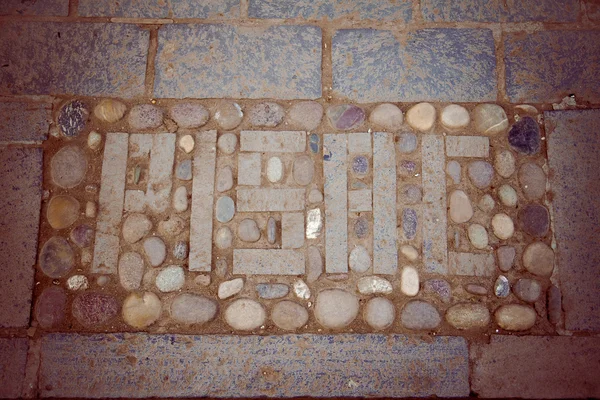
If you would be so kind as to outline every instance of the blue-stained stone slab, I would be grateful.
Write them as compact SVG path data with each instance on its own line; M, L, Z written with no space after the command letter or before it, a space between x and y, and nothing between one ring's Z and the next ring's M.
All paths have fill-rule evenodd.
M597 176L600 169L600 110L586 110L584 111L554 111L545 113L545 123L548 140L548 157L551 171L550 178L551 190L553 194L553 226L558 248L557 257L557 264L560 280L566 329L581 331L600 331L600 251L598 230L600 226L600 181Z
M596 103L600 101L600 37L600 31L572 31L556 30L529 33L507 34L504 40L506 73L506 90L511 102L515 103L526 102L559 102L565 96L569 94L575 94L578 100L591 101Z
M551 22L576 22L580 8L578 0L538 0L534 1L510 0L421 0L421 10L425 21L443 22L463 22L467 21L488 22L526 22L530 21Z
M69 11L69 0L0 0L0 15L23 15L56 16L67 16Z
M363 20L367 19L381 21L397 21L406 23L411 20L412 12L412 0L404 0L391 1L386 0L249 0L248 13L250 18L276 19L281 18L300 18L312 20L319 20L325 17L329 19L346 18L353 18Z
M40 392L43 397L189 397L213 396L218 397L373 396L384 397L431 396L448 397L469 396L467 341L460 337L432 337L426 341L403 335L292 335L270 336L200 336L135 334L103 335L51 334L42 340L40 376Z
M241 98L312 99L321 97L321 29L313 26L275 26L268 28L239 27L230 25L165 25L159 31L159 40L154 91L156 97L177 98L220 98L224 97Z
M21 398L21 394L25 372L26 362L28 347L28 340L25 338L14 338L6 339L2 338L0 341L0 398Z
M122 24L30 22L8 22L2 24L0 31L0 58L3 64L0 70L0 94L73 94L93 96L108 96L131 97L142 95L144 91L144 86L149 38L149 32L134 25Z
M51 119L52 104L19 102L2 102L0 105L0 142L46 141Z
M366 29L337 30L332 41L333 88L336 94L358 102L399 101L494 101L497 96L496 73L496 61L492 31L485 29L427 29L408 32L400 37L395 33L389 31Z
M240 0L183 0L157 1L121 0L117 1L111 0L79 0L78 14L81 16L104 16L130 18L235 18L240 16Z

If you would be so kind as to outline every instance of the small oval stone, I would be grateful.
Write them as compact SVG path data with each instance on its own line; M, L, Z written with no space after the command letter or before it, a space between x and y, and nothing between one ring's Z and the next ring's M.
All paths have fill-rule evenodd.
M387 280L383 278L376 276L367 276L359 279L357 283L358 292L364 295L377 294L388 294L392 293L393 289L392 284Z
M144 240L143 244L143 248L147 258L150 265L154 267L160 266L164 261L166 257L166 246L163 240L158 237L154 236L148 238Z
M502 329L510 331L522 331L531 329L535 324L537 315L534 309L525 305L515 304L508 304L500 307L495 313L495 318L496 322Z
M480 104L475 107L472 112L473 122L473 126L478 133L489 135L495 135L506 132L508 125L508 118L503 108L495 104Z
M173 249L173 255L176 259L180 260L184 260L187 258L188 254L188 243L184 241L177 241Z
M124 115L126 111L127 107L124 103L114 99L103 99L98 103L94 109L94 115L100 120L105 122L112 123L119 121Z
M415 261L418 259L419 255L418 251L413 246L409 245L402 245L400 248L400 253L410 261Z
M187 211L188 207L188 194L186 186L179 186L175 191L173 197L173 206L174 210L181 213Z
M400 318L402 324L405 328L413 330L432 330L437 328L441 322L441 318L436 308L432 305L424 301L414 300L409 302L403 307Z
M468 233L469 239L471 243L475 248L480 249L486 249L489 243L488 239L488 235L486 229L482 225L478 224L471 224L468 228Z
M182 267L174 265L171 265L161 270L158 274L155 281L156 286L160 291L165 293L180 290L183 286L185 282L185 273Z
M467 171L470 179L474 186L480 189L484 189L490 186L492 179L494 175L494 171L493 167L489 163L485 161L477 160L469 163Z
M400 163L400 167L398 171L399 175L410 177L408 176L415 176L418 170L418 166L414 161L410 160L402 160Z
M184 219L179 216L175 215L170 215L166 219L159 222L157 230L160 235L167 237L173 237L178 235L182 233L187 227L187 223Z
M513 153L507 150L505 150L496 154L494 162L494 166L497 172L501 177L508 178L515 172L515 159Z
M488 194L484 194L486 195L482 196L478 204L478 207L483 211L487 213L491 212L494 208L495 206L495 202L493 198Z
M381 297L376 297L369 300L366 305L363 312L363 317L365 321L372 328L376 330L383 330L388 328L393 324L395 317L395 308L393 303L389 299Z
M175 174L177 179L186 181L190 181L192 178L192 160L190 159L186 159L178 163L176 169Z
M518 196L516 191L511 185L505 184L498 188L498 196L501 202L504 206L511 207L516 207L518 200Z
M51 237L44 245L40 253L39 260L40 268L44 274L51 278L56 279L66 276L72 269L75 263L75 256L73 250L67 241L67 240L61 237Z
M314 133L309 135L309 145L311 152L315 154L319 153L319 147L320 139L318 135Z
M446 171L447 175L451 178L454 184L459 184L461 181L461 169L462 171L461 165L457 162L458 161L453 160L449 161L446 167Z
M179 140L179 146L184 152L188 154L192 152L195 146L195 142L193 136L191 135L183 135Z
M240 293L244 286L244 280L241 278L236 278L231 280L222 282L218 288L218 299L226 299Z
M315 246L309 246L307 253L308 258L306 266L306 280L310 283L316 281L321 275L323 271L323 262L320 250Z
M279 182L283 177L283 163L279 157L271 157L267 163L267 177L270 182L275 183Z
M444 303L449 303L452 298L452 291L450 285L446 280L440 279L431 279L424 282L423 292L428 293L432 293L439 297Z
M456 329L463 330L482 328L484 328L488 326L490 322L490 315L489 311L485 305L477 303L460 303L450 307L447 311L445 317L447 322Z
M60 110L57 122L61 132L68 137L74 137L80 134L85 128L89 115L89 111L84 103L78 100L74 100L64 105Z
M537 276L548 277L551 275L554 268L554 252L549 246L542 242L534 242L527 246L523 254L523 265L528 271Z
M354 232L357 238L361 239L366 237L368 235L369 231L369 223L366 218L362 217L358 217L354 224Z
M418 222L417 212L413 209L407 208L402 210L402 226L404 235L406 239L411 240L416 237Z
M536 120L529 116L525 116L515 123L512 127L509 133L508 138L509 143L513 149L522 154L529 155L537 154L540 150L541 141L540 128Z
M119 280L122 287L126 290L130 291L139 289L141 284L144 272L144 263L141 255L135 252L129 252L122 254L119 260L118 269Z
M426 132L430 130L434 126L436 118L436 110L434 106L429 103L420 103L415 105L408 110L406 114L406 120L409 125L414 128L422 132Z
M273 308L271 315L272 322L279 328L288 331L298 330L308 322L309 315L307 310L300 304L290 301L285 300L277 303Z
M275 220L273 217L269 217L268 221L267 222L267 239L268 243L273 244L276 242L277 234L277 225Z
M104 293L88 292L84 292L75 298L72 305L72 314L80 324L86 327L92 327L106 323L116 316L119 310L119 306L116 299L112 296Z
M516 251L514 247L510 246L502 246L497 249L496 253L498 261L498 266L501 271L506 272L510 270L514 262L515 254L516 256Z
M136 105L129 111L128 120L129 126L134 130L147 130L157 128L163 123L163 112L157 107L150 104L142 104L140 105Z
M293 104L288 113L291 122L297 125L304 130L311 131L315 129L319 126L323 116L324 111L322 105L314 101L303 101Z
M125 241L132 244L137 242L147 235L152 228L152 223L146 215L137 213L131 213L127 218L123 224L122 232Z
M449 214L451 219L456 223L463 223L468 221L472 218L473 214L473 209L469 198L465 192L461 190L455 190L450 194L449 207Z
M397 136L397 140L396 147L400 153L409 154L415 151L418 145L418 140L415 134L411 132L402 133Z
M361 175L365 175L368 171L369 163L368 159L364 156L358 155L360 156L355 156L352 161L352 169L355 174Z
M496 237L502 240L506 240L512 237L514 233L514 224L511 218L507 215L503 213L499 213L494 215L491 222L493 232Z
M365 113L363 109L357 106L350 104L343 104L329 107L326 112L329 122L334 129L345 130L350 130L358 127L362 125L365 119Z
M550 225L550 218L548 210L544 206L537 204L529 204L519 210L518 217L519 224L522 230L528 234L537 237L543 237L547 235Z
M484 287L480 285L474 284L469 284L467 285L466 285L465 289L468 293L476 295L483 296L487 295L487 289Z
M234 182L233 177L233 172L230 166L224 166L217 171L216 182L216 190L219 192L224 192L230 190L233 186Z
M70 233L70 237L71 241L81 248L85 248L90 246L94 237L94 229L88 225L84 224L81 224L72 229Z
M369 121L375 125L382 127L387 130L392 131L398 130L402 127L403 121L403 116L402 112L396 105L388 103L380 104L374 108L369 117Z
M132 292L125 300L123 304L122 315L125 322L132 327L140 329L148 327L157 321L160 316L162 309L162 303L158 296L151 292L137 293L139 292Z
M216 217L219 222L224 223L231 221L235 213L235 206L234 202L232 198L228 196L223 196L218 199L216 203Z
M239 239L245 242L255 242L259 240L261 235L257 223L252 219L246 219L242 220L238 226L237 235Z
M215 301L205 297L193 294L183 293L176 296L170 306L170 315L176 322L188 325L199 325L204 324L214 319L217 313L218 306Z
M312 182L314 174L314 163L310 156L302 155L295 158L293 165L293 174L294 180L298 185L305 186Z
M324 328L340 329L350 325L358 315L359 307L359 302L356 296L346 291L339 289L328 289L320 292L317 297L314 312L317 320Z
M264 324L266 319L266 313L262 305L253 300L244 298L236 300L227 307L224 314L224 318L228 325L237 330L250 331L258 328Z
M102 139L102 135L95 131L91 131L88 135L87 143L88 147L92 150L96 150L101 147Z
M441 113L441 122L443 126L452 130L464 128L468 126L470 122L470 117L469 113L467 109L459 105L454 104L450 104L443 109Z
M284 297L289 293L289 288L287 285L278 283L270 284L265 283L261 283L256 286L257 293L260 298L265 299L276 299Z
M232 133L226 133L219 136L217 143L219 150L225 154L229 155L234 153L236 149L237 145L237 140L238 140L236 135Z
M264 102L256 104L249 109L248 116L251 124L260 127L275 127L281 123L285 115L285 111L279 104L272 102Z
M494 287L494 293L497 297L502 298L506 298L510 293L510 284L508 280L505 276L501 275L500 275L495 282Z
M232 247L233 238L233 234L230 228L225 226L219 228L215 236L215 243L218 248L222 249L226 249Z
M524 301L532 303L536 302L539 298L542 292L541 284L537 280L531 279L519 279L513 287L513 291L518 298Z
M85 216L88 218L95 218L97 213L97 207L95 202L93 201L87 201L86 203L85 212Z
M60 149L52 158L50 168L51 177L53 182L58 186L67 189L73 188L79 185L84 179L87 169L87 159L84 152L79 148L75 146L67 146Z
M419 291L419 276L417 271L414 267L408 266L403 268L401 276L401 292L406 295L411 297L417 295Z
M214 117L216 121L221 128L225 130L231 130L237 127L242 121L244 115L242 110L240 106L236 102L223 100L219 103L216 110Z
M67 299L66 292L60 287L52 286L43 290L36 301L35 310L35 318L36 320L42 328L51 328L59 325L65 320L65 310Z
M421 202L422 198L422 194L421 189L419 186L412 184L407 184L402 187L400 193L400 197L402 201L406 204L416 204Z
M209 111L202 105L197 103L185 102L183 103L178 103L172 106L169 110L169 114L171 118L181 128L197 128L206 124L209 118Z
M518 178L525 197L529 200L536 200L540 199L544 196L546 189L546 183L547 179L545 174L541 167L533 163L526 163L521 166L518 173Z

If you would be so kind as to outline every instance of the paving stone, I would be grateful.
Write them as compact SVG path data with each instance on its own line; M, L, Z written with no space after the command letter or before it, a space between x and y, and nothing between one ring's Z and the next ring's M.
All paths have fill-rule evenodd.
M35 22L13 21L3 23L0 44L0 56L9 67L3 68L3 78L0 84L0 92L8 94L70 94L74 93L87 96L106 96L131 97L143 95L149 40L149 32L131 24ZM84 71L84 73L73 73L73 71Z
M200 4L188 0L181 1L141 3L131 0L121 1L117 3L89 0L80 0L77 13L81 16L92 17L111 17L134 18L199 18L204 19L208 18L227 19L235 18L240 16L240 9L239 2L235 0L216 1L206 1Z
M21 0L5 0L0 3L0 15L11 15L24 16L28 15L45 16L67 16L69 9L69 0L50 0L38 2L36 1L29 1L25 2Z
M16 102L0 102L0 142L19 142L42 141L47 139L48 135L49 125L52 120L51 114L52 108L51 104Z
M259 186L261 183L261 155L258 153L242 154L244 153L238 155L238 174L237 181L238 185L246 185Z
M366 212L372 210L372 191L369 189L364 189L360 190L350 190L348 193L348 207L349 211L354 212Z
M259 188L255 189L237 189L237 210L240 212L255 212L278 211L299 211L304 209L305 197L305 193L304 189L266 189Z
M525 336L493 335L489 344L474 344L472 348L473 359L472 382L472 391L482 398L590 398L600 396L600 388L597 377L600 366L600 339L592 337L538 336Z
M319 293L315 302L315 306L314 313L317 320L323 327L333 329L341 329L351 324L357 317L359 310L359 301L357 296L347 291L339 289L326 289Z
M449 252L448 256L449 262L449 267L448 272L453 275L474 276L494 276L496 272L495 261L493 254L463 253Z
M359 153L363 153L370 154L372 150L371 141L371 134L364 132L358 133L348 133L347 138L348 153L353 154Z
M212 24L200 25L171 24L160 27L159 34L154 95L158 97L173 98L241 98L312 99L321 97L321 29L314 26L275 26L265 29ZM264 59L269 58L269 69L264 68ZM289 58L289 54L294 54L293 61Z
M368 301L364 309L363 316L365 321L372 328L376 330L385 330L393 324L395 317L395 308L393 303L389 299L381 297L375 297Z
M302 186L306 186L312 182L314 175L315 168L313 160L309 156L305 155L300 155L295 158L293 164L293 176L294 180L298 185Z
M449 157L472 157L485 158L489 157L489 137L469 136L446 136L446 155Z
M233 274L256 275L300 275L305 273L305 262L304 253L294 250L264 249L235 249L233 253Z
M281 301L274 306L271 315L274 324L281 329L290 331L298 329L305 325L308 321L309 317L308 311L304 307L297 303L290 301Z
M597 102L600 98L600 82L594 78L600 73L600 32L579 30L575 31L554 30L526 34L518 33L510 33L504 36L506 75L506 91L510 101L514 103L531 102L535 103L546 102L559 102L566 94L573 93L577 95L578 100ZM546 46L550 42L553 46Z
M29 346L27 338L2 338L0 341L0 396L3 398L22 398L22 394L26 372L27 354Z
M283 249L296 249L302 247L304 244L304 213L283 213L281 221L281 245Z
M64 321L67 301L67 296L65 291L62 287L52 286L43 290L41 294L37 298L34 311L35 319L42 328L51 328L59 325Z
M548 137L548 155L550 168L553 172L550 178L551 185L554 196L552 207L554 220L553 227L558 247L557 260L565 313L565 328L571 330L600 331L600 302L598 280L600 269L600 250L597 244L597 234L582 234L582 232L596 232L600 222L597 205L600 186L597 176L599 159L600 138L597 134L600 123L600 113L594 109L587 111L558 111L545 113L546 128Z
M299 131L281 131L277 132L269 131L242 131L240 137L240 150L252 152L304 152L306 148L306 136L305 132Z
M404 42L400 43L395 33L390 31L367 29L356 29L340 30L335 33L332 40L333 89L335 94L360 102L397 101L454 101L467 102L496 100L496 82L494 42L491 30L481 29L426 29L407 32ZM372 59L378 59L377 63L373 63Z
M153 135L153 139L148 176L148 183L146 193L146 204L153 212L160 213L166 211L170 204L170 197L172 186L172 180L176 141L176 134L162 133Z

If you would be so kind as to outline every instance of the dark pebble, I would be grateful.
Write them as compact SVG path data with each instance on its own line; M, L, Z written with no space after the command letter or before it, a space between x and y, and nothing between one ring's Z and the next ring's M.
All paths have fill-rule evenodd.
M90 327L102 324L107 322L117 315L119 310L119 306L115 298L107 294L88 292L80 295L73 300L72 310L73 316L84 326Z
M89 112L84 103L80 101L75 100L62 107L58 117L58 125L63 134L69 137L73 137L78 135L85 128L87 120L89 116Z
M367 236L369 231L369 225L367 219L362 217L359 217L356 221L354 225L354 231L357 238L361 239Z
M70 235L70 239L78 246L84 248L90 246L94 237L94 232L93 228L85 224L81 224L72 229Z
M530 235L538 237L544 237L548 232L550 223L549 212L544 206L537 204L529 204L519 210L518 217L518 221L522 230Z
M357 156L353 159L352 168L355 174L364 175L367 173L368 169L368 161L366 157L362 156Z
M417 226L417 212L413 209L404 209L402 216L402 224L405 237L410 240L416 236Z
M527 116L522 118L512 126L511 130L510 130L508 139L511 146L518 152L528 155L532 155L538 153L540 149L541 138L539 124L532 118Z

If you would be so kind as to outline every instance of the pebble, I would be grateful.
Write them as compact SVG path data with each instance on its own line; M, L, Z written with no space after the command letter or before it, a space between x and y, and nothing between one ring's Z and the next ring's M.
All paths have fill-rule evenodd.
M178 130L178 126L177 125L173 120L169 118L165 118L164 121L164 126L168 132L173 133L177 131Z
M358 299L355 295L340 289L328 289L320 292L317 297L314 311L317 321L326 328L337 329L343 328L351 324L357 316L359 311L359 303Z
M468 228L468 236L471 243L475 248L480 249L487 249L489 241L488 240L488 235L486 229L482 225L478 224L471 224Z
M144 272L144 263L140 254L136 252L128 252L121 255L118 265L118 275L121 286L126 290L130 291L139 289L141 284Z
M472 218L473 214L473 209L469 198L465 192L461 190L455 190L450 194L449 207L449 214L451 219L456 223L463 223L468 221Z
M252 219L247 218L243 220L239 223L237 231L237 235L239 239L245 242L255 242L259 240L261 235L257 223Z
M527 113L535 115L538 113L538 110L533 106L525 104L521 104L523 105L519 105L515 106L515 108L524 112Z
M367 276L359 279L357 283L358 292L364 295L377 294L389 294L393 292L392 284L387 280L383 278L376 276Z
M161 270L156 277L155 283L157 288L164 293L176 291L180 290L183 286L185 282L185 273L182 267L175 265L171 265Z
M209 112L203 105L189 102L182 103L178 103L172 106L169 110L169 114L172 120L175 121L180 128L197 128L206 124L209 118Z
M291 331L298 329L305 325L308 321L309 317L308 311L301 305L292 301L285 300L277 303L273 308L271 315L273 322L277 327L284 330Z
M79 185L84 178L87 170L87 159L84 152L76 146L67 146L62 148L52 157L50 169L52 181L59 187L67 189L73 188Z
M453 327L460 330L464 330L480 328L484 328L488 326L490 322L490 315L489 311L485 305L477 303L460 303L450 307L447 311L445 317L447 322Z
M307 284L301 279L296 279L298 280L295 280L292 286L295 295L299 298L304 300L308 300L311 296L311 292Z
M537 276L548 277L551 275L554 268L554 252L549 246L541 242L534 242L527 246L523 254L523 265L528 271Z
M436 295L445 303L449 303L452 298L452 293L450 285L446 280L440 279L431 279L424 282L423 289L425 293L432 293Z
M74 197L67 195L58 195L50 199L46 213L47 219L51 227L58 230L66 228L72 225L79 217L80 203Z
M361 239L366 237L368 235L369 231L369 223L366 218L362 217L358 217L354 224L354 232L357 238Z
M113 99L103 99L98 103L94 109L94 115L100 120L105 122L112 123L116 122L123 118L127 108L125 104L120 101Z
M92 261L92 252L91 250L86 248L81 251L81 263L84 265L89 265Z
M231 130L237 127L242 122L243 116L243 112L241 108L236 102L228 101L221 101L217 107L214 118L220 127L225 130Z
M323 195L321 191L317 189L313 189L309 192L308 199L309 203L315 204L313 203L319 203L323 201Z
M323 262L321 254L319 248L315 246L309 246L307 252L307 256L308 258L306 266L306 278L307 282L311 283L316 281L320 277L323 272Z
M536 320L536 313L534 309L528 306L517 304L508 304L500 307L495 313L495 318L496 322L502 329L510 331L522 331L531 329L534 325Z
M103 324L109 321L117 315L119 309L119 305L116 299L112 296L104 293L88 292L84 292L76 297L73 301L72 308L72 313L76 320L82 325L86 327L91 327Z
M376 297L369 300L366 305L363 312L363 317L366 323L372 328L376 330L383 330L388 328L393 324L395 317L395 309L393 304L388 298Z
M483 296L487 295L487 289L484 287L480 285L474 284L467 284L465 288L466 291L471 294Z
M91 131L88 135L87 143L88 147L92 150L96 150L101 146L102 140L102 135L95 131Z
M522 154L531 155L538 153L540 150L541 138L539 125L533 117L525 116L513 125L509 133L508 138L509 143L514 150Z
M51 328L61 324L65 318L65 310L67 299L66 292L61 287L51 286L42 291L36 302L35 309L35 318L42 328Z
M233 238L233 234L230 228L225 226L219 228L215 236L215 244L218 248L222 249L226 249L232 247Z
M109 277L105 275L100 275L96 280L97 285L103 287L101 286L105 286L110 282L110 278Z
M444 108L441 113L441 122L445 127L453 130L458 129L464 128L468 126L470 122L470 118L469 111L465 108L459 105L452 104L445 107Z
M142 292L144 293L133 292L126 298L123 304L122 315L125 322L132 327L140 329L148 327L157 321L160 316L162 308L162 304L161 301L157 295L151 292Z
M511 207L516 207L518 200L518 196L516 190L511 186L507 184L504 184L498 188L498 196L501 202L504 206Z
M173 197L173 207L176 212L183 212L187 211L188 207L188 194L186 186L179 186L175 191Z
M83 275L72 275L74 276L69 277L67 281L67 288L70 290L75 291L84 290L88 289L89 286L87 277Z
M418 259L419 255L418 251L413 246L409 245L402 245L400 248L400 253L410 261L415 261Z
M217 313L218 306L214 300L198 295L186 293L183 293L176 296L170 306L170 315L176 322L188 325L197 324L199 325L204 324L214 319Z
M190 181L192 178L192 161L191 159L187 159L180 162L179 162L176 168L176 175L177 179L183 180L186 181Z
M536 302L539 298L541 294L542 289L540 284L537 280L531 279L519 279L513 287L513 291L518 298L524 301L532 303Z
M419 278L417 270L413 267L407 266L403 268L401 276L401 292L406 295L411 297L417 295L419 291Z
M484 189L488 187L491 183L492 179L494 175L494 170L490 163L484 161L478 160L476 161L472 161L468 166L468 174L470 179L474 186L480 189Z
M75 243L78 247L83 248L90 246L94 237L94 229L90 226L85 224L81 224L72 229L69 236L72 242Z
M497 297L502 298L506 298L510 293L510 284L508 280L505 276L501 275L496 279L496 280L494 284L494 293Z
M194 283L198 285L205 286L209 286L211 283L211 276L207 274L199 274L201 275L197 275L194 279Z
M309 131L316 129L320 124L324 111L322 105L314 101L302 101L294 104L289 110L288 115L291 121L303 129Z
M495 202L492 197L488 194L485 194L480 200L478 204L478 207L483 211L487 213L491 212L494 208L495 206Z
M306 227L305 234L307 239L314 239L319 237L321 233L323 225L323 220L320 208L314 208L316 209L311 209L307 211L306 216ZM301 245L300 241L297 245Z
M518 217L519 224L522 230L528 234L537 237L542 237L546 236L549 230L550 222L549 212L544 206L537 204L528 204L519 210Z
M147 235L152 228L152 223L148 217L143 214L133 213L128 216L123 224L122 231L125 241L132 244L137 242Z
M403 123L403 116L402 112L396 105L388 103L384 103L375 107L371 113L369 117L369 121L373 124L382 127L387 130L391 131L395 131L401 128Z
M224 192L230 190L233 186L233 172L230 166L224 166L217 171L216 182L216 190L219 192Z
M244 286L244 280L241 278L236 278L231 280L220 283L218 290L218 299L226 299L240 293Z
M418 219L415 209L405 208L402 213L402 222L403 232L406 239L411 240L416 236L417 231Z
M414 161L410 160L401 160L400 164L399 173L400 175L407 176L414 176L417 171L417 165Z
M272 102L263 102L252 106L249 111L248 115L250 122L253 126L266 127L275 127L281 123L285 115L285 111L279 104Z
M494 135L504 133L508 127L508 118L503 108L494 104L480 104L475 107L472 112L473 120L473 126L478 133L489 135Z
M251 299L243 298L235 301L229 305L224 314L224 318L227 324L236 330L249 331L259 328L265 323L266 318L266 314L265 310L261 304Z
M400 191L401 199L406 204L416 204L421 202L422 198L422 194L421 189L418 185L408 184L403 186L401 192Z
M142 104L132 107L129 113L128 118L129 126L134 130L145 130L157 128L163 123L163 113L159 108L149 104Z
M87 218L95 218L97 214L97 206L95 202L93 201L87 201L86 204L85 210L85 214Z
M502 240L506 240L512 237L514 233L514 224L511 218L507 214L499 213L494 215L491 222L492 228L494 234L497 238Z
M259 297L263 299L276 299L284 297L289 293L289 288L287 285L278 283L270 284L264 283L256 285L256 289Z
M216 203L216 218L219 222L224 223L231 221L235 213L235 206L234 202L232 198L228 196L223 196L218 199Z
M355 174L361 175L365 175L368 171L369 163L368 159L364 156L359 155L359 156L354 157L352 161L352 169Z
M446 169L446 173L450 176L454 183L455 184L459 184L461 180L461 166L457 161L453 160L452 160L447 163Z
M318 135L313 133L314 134L309 135L309 145L311 152L316 154L317 153L319 152L319 147L320 139Z
M559 323L562 317L562 297L560 289L556 285L551 285L547 292L547 311L549 321L553 324Z
M182 218L176 215L171 215L165 220L159 222L157 230L159 234L163 236L170 237L177 236L185 230L187 225L186 221Z
M180 260L184 260L187 258L188 254L188 243L184 241L177 241L173 249L173 255L176 259Z
M161 265L164 261L166 257L166 246L163 240L158 237L154 236L148 238L144 240L143 244L143 248L149 263L153 267L157 267Z
M314 174L314 163L310 157L306 155L302 155L295 158L293 165L293 176L294 180L298 185L305 186L312 182Z
M273 217L269 217L268 221L267 222L267 240L269 244L273 244L276 242L277 234L277 225L275 220Z
M400 318L401 323L405 328L413 330L432 330L437 328L441 322L441 318L436 308L432 305L424 301L414 300L409 302L403 307Z
M61 132L68 137L74 137L80 134L85 128L89 115L89 111L84 103L78 100L74 100L64 105L60 110L57 122Z
M498 262L498 266L501 271L506 272L510 270L514 262L516 251L514 247L510 246L500 246L496 251Z
M426 132L430 130L434 126L436 118L436 110L434 106L429 103L420 103L415 105L408 110L406 114L406 120L409 125L414 128L422 132Z
M44 245L40 253L39 260L40 269L47 276L54 279L62 278L70 272L74 266L75 262L75 255L73 250L66 239L59 237L51 237Z
M515 160L514 155L509 150L504 150L496 154L494 162L494 166L497 172L501 177L505 178L509 178L515 171Z
M283 163L279 157L271 157L267 163L267 177L270 182L275 183L279 182L283 177Z
M541 167L533 163L527 163L522 165L518 173L518 179L525 196L528 200L536 200L541 198L544 196L546 189L546 176Z
M238 140L236 135L232 133L225 133L218 137L217 145L220 151L227 155L233 154L235 152L237 145L237 140Z
M342 104L342 105L329 106L326 113L330 124L333 128L341 130L350 130L358 127L362 125L365 119L365 113L363 109L357 106L350 104Z
M195 143L194 139L192 135L183 135L179 140L179 146L184 152L188 154L192 152L194 148L195 144Z
M418 141L417 136L413 133L409 132L407 133L402 133L397 136L397 141L396 145L397 149L400 153L409 154L415 151L417 147Z

